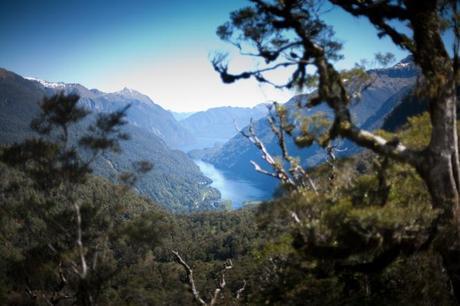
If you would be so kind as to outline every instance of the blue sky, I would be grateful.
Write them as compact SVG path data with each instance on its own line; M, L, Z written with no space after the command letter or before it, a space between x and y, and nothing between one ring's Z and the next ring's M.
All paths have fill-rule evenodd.
M96 88L106 91L116 91L128 86L150 96L155 102L166 108L178 111L194 111L222 105L250 106L269 100L285 101L295 93L258 85L255 81L248 80L229 85L223 85L209 63L209 55L216 51L231 51L232 47L220 41L215 34L216 28L227 20L230 12L245 5L245 0L174 0L126 1L72 0L62 1L17 0L0 2L0 66L24 76L36 77L50 81L59 81L80 83L89 88ZM392 51L399 59L406 55L387 39L378 39L375 30L363 19L352 18L338 8L327 15L327 21L334 26L338 37L345 45L343 52L346 59L338 65L346 68L363 58L372 58L377 51ZM233 56L233 63L238 67L249 67L250 61Z

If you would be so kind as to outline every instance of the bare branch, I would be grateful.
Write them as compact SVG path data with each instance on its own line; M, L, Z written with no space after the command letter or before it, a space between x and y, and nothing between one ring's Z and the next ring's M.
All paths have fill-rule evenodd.
M82 240L82 227L81 223L82 221L81 217L80 206L79 204L75 202L74 205L74 209L75 209L77 228L76 226L77 237L76 242L80 259L81 267L81 271L79 272L79 276L83 279L85 279L87 275L88 270L86 261L86 257L84 248Z
M240 300L242 293L245 291L246 287L246 280L243 280L243 284L242 287L237 290L236 299L239 300Z
M329 143L326 149L327 155L328 157L326 161L330 168L330 174L328 178L329 180L330 186L331 184L332 186L335 179L336 166L335 168L336 157L335 154L336 146L330 144Z
M192 294L193 294L195 300L199 303L203 305L208 305L200 296L200 294L196 287L195 282L193 276L193 271L190 267L180 255L177 251L172 250L171 252L172 252L175 257L177 262L181 265L182 265L187 275L187 279L190 285Z
M253 160L250 161L256 171L265 175L278 179L285 185L290 188L295 189L301 187L307 187L307 184L317 195L318 191L315 184L309 175L297 161L294 157L290 156L287 147L285 139L285 131L287 128L287 123L285 118L284 118L277 112L279 120L278 121L270 111L267 119L270 126L277 139L282 152L282 159L289 164L289 170L285 171L283 163L278 163L268 151L262 141L257 137L252 119L251 120L247 133L241 130L234 121L234 123L236 130L255 145L261 153L262 157L272 168L273 172L268 171L263 168ZM275 123L279 121L279 126ZM275 109L277 105L275 101Z
M240 131L240 134L247 138L250 141L258 148L262 155L262 158L273 168L274 172L269 175L278 179L284 184L289 185L287 186L295 187L295 183L284 169L283 166L276 162L276 161L268 151L265 146L263 142L258 138L255 132L253 120L252 119L248 128L248 133L243 132L245 131ZM268 171L263 171L256 163L252 162L252 164L257 168L259 172L267 174Z
M183 267L186 272L188 281L190 285L191 291L195 299L199 304L203 305L207 305L211 306L216 304L220 294L226 285L225 277L225 273L229 270L233 268L233 264L231 259L227 260L223 268L220 273L221 278L213 294L210 302L208 303L201 297L199 291L197 290L193 276L193 271L189 265L186 262L180 255L178 251L171 250L175 257L177 262Z
M290 211L290 214L291 216L297 224L300 224L301 223L300 218L299 218L297 213L293 211Z
M290 166L288 170L292 177L296 187L307 187L306 182L317 195L318 192L315 184L309 175L305 170L294 157L290 156L288 150L286 143L285 136L286 131L289 135L292 131L291 125L287 121L287 115L283 112L278 109L278 103L274 102L275 111L278 116L278 121L274 116L270 111L267 119L272 130L278 140L278 144L281 149L283 158ZM277 120L279 123L278 126L276 124Z
M229 270L233 268L233 264L230 258L225 264L223 269L221 272L221 279L219 283L217 288L215 289L214 294L209 304L211 306L216 304L218 298L220 293L224 288L226 285L225 277L225 273Z
M265 170L258 165L255 161L251 160L250 162L254 167L255 171L256 171L265 175L270 176L275 178L279 178L278 177L275 173Z

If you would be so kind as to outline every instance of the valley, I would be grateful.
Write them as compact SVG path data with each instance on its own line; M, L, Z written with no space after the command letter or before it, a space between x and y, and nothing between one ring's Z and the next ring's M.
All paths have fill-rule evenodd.
M376 0L92 1L42 1L0 1L0 278L0 306L157 306L195 305L210 306L296 306L460 305L460 0Z
M131 170L131 164L137 160L145 160L154 164L153 170L136 183L136 189L142 194L159 203L169 210L177 212L186 212L227 208L238 209L246 202L270 199L279 184L275 179L256 172L249 161L254 160L263 168L270 169L254 145L236 131L236 127L246 130L250 120L254 121L255 131L273 157L281 154L276 139L266 119L270 104L259 104L253 107L218 107L194 113L173 113L164 109L145 95L134 90L125 88L117 92L106 93L96 89L88 89L82 85L43 81L33 78L25 78L2 69L0 80L0 111L0 126L5 126L0 133L2 143L16 142L31 135L28 124L37 110L37 103L44 97L60 92L80 95L79 103L94 114L110 112L128 106L126 131L131 138L122 145L123 154L106 154L96 161L95 173L115 181L118 174ZM351 108L353 117L363 127L372 130L385 125L385 120L402 102L409 93L419 72L409 57L389 68L369 70L369 74L373 79L372 83L353 104ZM299 149L289 137L287 143L290 154L298 158L305 167L312 167L325 160L325 151L314 145L306 150ZM290 115L294 118L297 104L304 103L309 96L301 95L294 97L284 104ZM358 148L348 141L341 144L343 156L358 153ZM331 110L324 106L308 109L307 116L320 113L330 116Z

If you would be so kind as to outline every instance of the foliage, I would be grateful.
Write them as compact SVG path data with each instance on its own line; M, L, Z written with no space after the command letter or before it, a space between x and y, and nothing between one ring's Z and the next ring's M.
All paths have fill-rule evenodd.
M128 138L121 131L125 109L115 113L101 115L75 143L68 140L69 129L87 115L77 104L78 97L59 95L42 102L43 115L31 125L43 137L5 148L2 153L1 174L0 298L7 304L152 305L190 304L197 295L186 289L186 283L201 292L211 292L222 277L222 268L232 259L232 269L226 274L227 286L220 285L219 304L329 305L434 305L454 305L460 298L459 264L458 219L458 158L455 91L458 80L458 40L457 6L455 1L378 1L330 0L355 16L366 16L382 36L387 35L399 46L411 52L422 70L424 87L419 90L428 100L430 114L410 119L408 125L397 134L364 131L353 123L348 107L354 97L353 80L366 76L360 66L351 71L337 71L331 63L340 59L340 43L333 38L333 31L321 18L321 1L294 0L276 1L251 0L255 4L231 14L231 21L218 29L219 36L242 50L241 41L249 43L251 55L261 58L267 67L232 75L222 57L215 58L213 65L226 83L253 77L260 82L272 84L265 73L280 68L293 67L294 71L287 83L275 86L288 88L318 86L305 108L325 103L334 111L334 121L330 125L320 116L301 123L300 131L305 147L316 143L329 150L332 139L344 137L374 151L337 161L331 150L329 162L314 169L305 169L288 154L284 141L285 134L292 135L295 129L282 106L275 104L276 117L269 117L272 130L279 141L282 159L271 158L252 128L246 136L259 148L284 185L296 186L274 201L236 211L172 216L121 187L91 177L91 163L105 151L120 151L119 141ZM454 60L450 59L440 35L440 30L451 27L455 32ZM414 37L392 27L395 20L408 22ZM174 260L172 250L178 250L184 257L175 256L186 269L186 274ZM392 56L378 54L377 61L384 63L390 61ZM136 179L127 174L122 177L125 184L132 185ZM140 163L137 169L148 171L150 166ZM441 18L452 20L441 27ZM291 167L286 172L283 167L285 162ZM194 269L194 285L189 279ZM244 297L236 298L242 288ZM80 156L80 148L88 153ZM362 83L358 80L358 93Z
M2 149L0 168L1 203L0 226L0 300L7 305L47 304L51 302L58 305L83 304L78 298L82 289L89 290L96 305L187 305L192 303L193 297L187 288L186 274L174 260L170 250L178 250L193 270L197 289L204 294L215 289L224 263L232 258L233 268L226 273L226 285L218 300L218 305L253 304L295 305L300 304L321 305L400 305L453 304L440 255L423 246L431 222L438 214L431 207L424 183L410 167L399 164L388 164L369 153L337 161L335 181L332 187L329 181L330 166L324 164L310 171L321 193L316 194L308 189L300 189L277 200L229 212L206 212L187 215L172 215L122 186L114 185L103 179L87 175L85 180L72 181L73 198L61 189L38 184L37 177L52 170L60 174L62 163L54 162L51 170L38 163L56 155L60 147L56 143L33 159L28 144L24 144ZM401 139L415 147L426 145L430 131L428 115L409 119L409 124L398 134ZM78 262L79 252L76 242L76 216L72 204L74 198L80 202L84 252L91 266L85 281L86 287L82 288ZM392 246L398 246L398 253L388 265L373 265L377 259L387 255ZM13 156L35 160L25 164L15 163ZM415 253L409 248L415 244L423 251ZM244 289L238 301L235 296L245 283ZM12 151L20 146L22 154L13 155ZM148 170L149 166L138 162L137 167ZM294 220L292 212L296 213L300 221ZM63 176L61 183L73 176Z
M460 221L458 208L460 199L460 166L457 123L457 91L460 79L458 1L382 1L332 0L328 2L356 17L364 17L377 29L379 37L388 36L395 45L410 53L422 73L415 93L427 100L431 133L423 139L410 139L406 144L396 135L382 137L376 133L364 130L351 115L350 106L366 86L366 81L360 80L360 67L347 73L337 70L334 64L340 57L340 46L335 39L332 31L321 15L323 1L293 0L280 1L252 0L250 5L233 13L229 21L216 31L220 38L233 44L244 54L258 58L256 69L231 74L223 56L214 58L213 65L225 84L249 78L281 88L304 87L307 83L315 86L304 108L326 105L333 111L334 117L328 132L328 140L344 138L379 155L380 169L375 184L369 176L353 182L354 186L341 193L340 185L328 193L320 192L313 182L309 184L311 191L297 199L305 185L289 178L282 164L275 162L255 133L246 136L259 150L274 171L270 173L255 165L257 171L273 176L295 191L288 202L309 204L300 211L288 208L288 214L296 224L305 227L296 237L295 245L307 259L317 259L309 269L321 276L342 277L344 272L379 273L394 263L402 255L408 256L431 249L442 258L456 300L460 303L460 266L458 260L460 252ZM405 194L409 196L418 179L425 184L429 197L423 188L416 188L417 193L410 198L405 208L399 200L404 196L392 194L386 171L391 171L395 174L402 170L416 177L410 182L396 180L406 188ZM286 150L283 131L290 134L294 126L280 124L279 129L272 123L272 130L277 137L285 161L292 164ZM291 66L291 76L287 83L277 84L270 81L269 72ZM362 190L352 190L363 186L368 190L376 184L378 198ZM453 37L452 51L441 35L446 31ZM385 64L392 60L392 56L377 54L376 61ZM304 168L293 174L300 173L304 177L309 177ZM432 212L427 212L417 200L421 200ZM312 146L313 140L308 139L301 144ZM358 202L351 196L355 191L359 193ZM330 181L335 180L335 174L331 174ZM311 76L319 82L310 82ZM288 206L282 202L275 206Z
M4 149L1 156L3 161L13 169L6 168L3 172L2 196L6 230L16 229L17 235L10 242L16 256L5 256L6 260L4 267L6 275L10 276L10 291L20 290L28 296L22 303L29 301L56 304L66 300L73 300L84 305L91 305L95 303L101 289L117 270L115 257L113 251L125 236L115 231L124 232L127 222L119 223L128 218L135 210L130 211L119 201L123 199L121 192L114 189L108 194L118 196L118 200L112 203L111 212L107 211L107 197L98 190L92 190L88 182L91 162L101 153L108 150L118 151L119 147L118 141L128 138L120 131L126 109L111 113L98 115L96 121L79 141L79 147L69 142L69 130L89 113L77 105L78 96L67 96L60 94L43 100L41 105L42 115L30 124L42 137L28 140L21 144L16 144ZM80 148L89 151L90 158L86 161L79 153ZM111 239L114 234L118 239Z
M210 180L203 175L195 164L184 152L174 149L177 145L193 142L193 138L171 117L169 113L154 103L149 98L138 93L122 91L118 94L98 92L92 92L89 97L90 90L78 84L64 84L62 89L44 87L39 82L26 79L14 73L0 68L0 100L5 102L0 104L0 143L10 145L36 136L30 125L31 120L40 115L41 110L38 103L44 96L49 97L63 89L68 93L79 93L83 95L74 106L93 111L74 124L69 130L69 143L78 146L78 141L89 132L88 127L96 125L97 115L121 110L128 105L131 105L126 112L122 133L130 135L129 139L120 141L119 148L124 154L106 151L98 156L91 165L92 173L107 178L117 184L117 177L124 172L135 172L132 162L138 160L147 160L156 165L150 172L143 174L143 179L135 182L134 188L157 203L176 212L185 212L217 209L220 196L217 190L209 186ZM87 160L91 157L92 151L82 150L78 153ZM48 137L57 137L61 132L59 127L53 125L54 129ZM55 100L64 107L63 100Z
M329 169L325 164L314 170L312 175L317 180L319 188L329 188L318 194L308 190L300 190L273 202L261 206L258 215L261 228L269 238L262 241L262 248L254 253L259 262L265 261L264 266L273 265L270 277L260 284L261 290L258 303L281 304L288 302L292 304L374 305L441 304L446 305L455 304L449 291L449 282L442 265L442 259L426 243L432 232L432 224L439 212L431 208L430 197L423 182L414 170L403 164L384 164L372 154L364 153L359 156L337 162L336 170L339 174L331 190L327 180ZM429 117L425 115L409 119L409 125L399 134L400 138L414 147L424 146L429 139L430 132ZM292 216L293 211L299 217L299 223Z

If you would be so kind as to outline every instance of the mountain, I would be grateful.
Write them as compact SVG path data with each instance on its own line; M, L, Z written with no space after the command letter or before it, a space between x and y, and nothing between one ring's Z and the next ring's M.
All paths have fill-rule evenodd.
M265 116L268 111L266 104L259 104L252 108L246 107L232 107L228 106L224 107L218 107L195 113L180 121L181 126L188 130L191 134L196 135L197 143L191 148L196 149L200 149L212 147L216 144L224 143L237 134L237 130L235 128L235 124L240 127L248 125L251 119L257 120Z
M215 209L219 204L220 194L216 189L209 187L210 179L204 176L196 165L182 152L171 148L170 145L184 143L183 137L191 137L183 128L179 126L170 113L154 103L148 97L128 88L114 93L106 93L94 89L90 90L79 84L54 83L32 79L26 79L4 69L0 69L0 143L5 144L17 142L34 135L29 126L30 121L39 113L38 102L46 96L62 91L81 95L80 103L86 107L94 113L107 112L113 111L130 104L127 118L128 123L124 128L130 135L130 140L122 143L122 154L106 154L98 158L93 165L95 174L101 175L113 180L120 172L132 170L132 162L140 160L148 160L154 164L154 168L141 179L136 186L138 191L173 211L180 212ZM72 136L75 140L91 119L90 117L82 126L76 129Z
M187 212L207 210L214 210L220 206L220 192L208 186L212 181L202 173L197 165L182 151L170 149L164 141L155 135L136 126L129 124L123 128L130 136L129 140L121 143L122 154L106 153L97 160L95 166L95 174L110 178L114 177L122 172L132 170L132 161L147 160L153 164L153 169L142 177L136 184L137 191L174 212Z
M194 137L175 120L171 113L152 101L149 97L132 89L126 88L116 92L110 93L105 93L96 89L89 90L80 84L44 81L33 78L27 78L31 81L42 87L48 96L49 95L62 91L68 94L72 93L80 95L80 104L84 106L88 109L95 112L110 112L130 104L131 106L127 113L127 120L132 124L153 133L165 141L172 148L180 148L189 146L195 142Z
M411 91L419 74L419 70L413 62L412 58L408 57L392 67L384 69L375 69L367 72L374 82L362 92L360 99L352 102L350 109L355 123L367 129L377 129L383 125L387 116L398 106ZM270 192L274 190L278 183L275 179L256 172L249 162L253 160L262 166L268 166L262 159L257 148L241 135L236 135L222 146L219 150L214 150L202 157L204 161L211 163L217 168L229 173L234 177L251 181ZM301 150L291 140L287 140L287 144L291 155L299 158L305 166L314 166L325 159L324 151L315 145L309 148ZM275 136L271 130L266 118L263 118L254 123L255 130L258 136L264 143L269 151L274 155L281 155ZM295 118L295 114L299 111L296 106L299 100L304 102L308 99L308 95L300 95L294 97L285 104L291 118ZM327 117L332 118L334 113L327 105L323 104L310 109L302 109L302 113L307 116L320 112L325 113ZM340 146L347 150L345 154L351 154L356 152L360 149L348 141L343 141Z
M196 113L194 112L178 112L170 111L170 112L177 121L180 121L189 117L194 114Z

